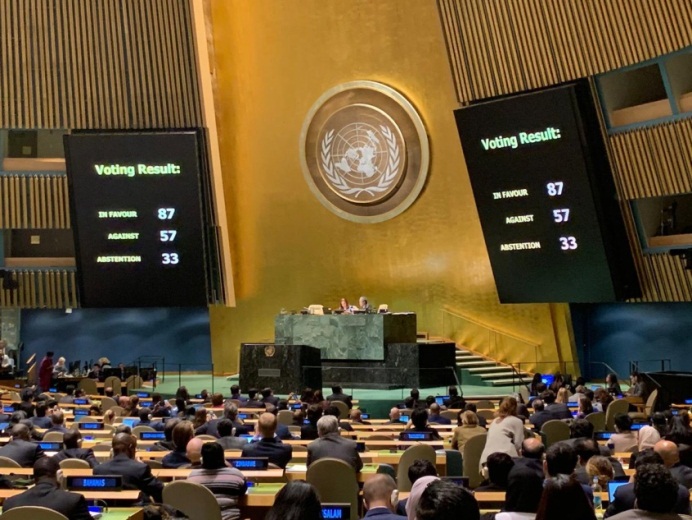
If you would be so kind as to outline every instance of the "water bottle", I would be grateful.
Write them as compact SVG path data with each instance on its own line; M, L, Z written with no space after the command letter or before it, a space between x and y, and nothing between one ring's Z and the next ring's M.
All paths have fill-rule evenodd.
M602 501L601 496L602 488L599 483L597 476L594 476L592 486L591 486L593 493L593 503L595 511L602 511Z

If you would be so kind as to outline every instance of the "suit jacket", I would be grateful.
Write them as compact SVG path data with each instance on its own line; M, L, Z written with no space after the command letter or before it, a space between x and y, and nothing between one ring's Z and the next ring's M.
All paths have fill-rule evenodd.
M71 431L63 426L59 426L55 425L57 426L53 426L48 429L47 429L45 433L52 432L57 432L65 434Z
M348 407L350 410L352 407L352 400L351 396L341 393L335 394L333 393L326 398L326 400L330 402L335 401L341 401L345 403Z
M265 404L261 401L256 399L248 399L248 400L243 406L246 408L259 408L263 409L265 408Z
M11 459L18 463L23 467L33 467L34 463L40 458L44 456L43 449L37 444L19 439L15 439L0 449L0 456L6 457Z
M181 451L177 450L172 451L163 457L162 462L163 468L175 469L190 464L191 462L187 457L185 449Z
M78 459L84 460L88 462L92 469L99 465L97 460L92 449L84 448L76 448L74 449L65 449L61 451L54 456L54 460L60 462L69 458Z
M276 435L279 439L286 440L293 440L293 436L287 426L288 425L281 424L277 424Z
M309 424L305 424L301 426L300 435L301 439L306 440L313 440L318 439L319 436L317 430L316 426Z
M135 422L133 428L137 426L147 426L153 428L155 431L162 432L164 431L164 425L163 421L150 421L142 422L141 420L136 423Z
M572 416L568 406L563 403L554 403L545 407L545 411L550 413L552 419L572 419Z
M94 475L121 475L123 478L123 489L139 489L144 495L151 496L155 502L162 503L162 496L163 484L152 475L151 469L147 464L131 459L125 454L120 453L112 459L96 467L93 471Z
M616 515L620 518L622 518L620 514L633 509L635 500L634 487L634 483L629 483L617 488L614 494L614 499L609 505L604 515L604 518ZM690 513L690 495L688 489L679 484L678 489L678 496L674 510L674 512L686 515ZM636 515L628 518L639 518ZM656 518L654 517L640 517L642 518Z
M266 404L270 404L274 406L278 406L279 400L279 398L273 395L270 395L270 396L266 398L262 398L261 402L264 403L264 404L266 408Z
M239 450L243 448L248 444L245 438L236 437L230 436L223 436L215 441L222 446L226 450Z
M91 520L86 501L82 495L61 490L56 482L49 479L42 479L33 487L18 495L6 499L3 504L3 513L16 507L29 506L38 506L47 508L62 514L70 520Z
M283 444L278 438L268 439L264 438L259 441L247 444L242 448L242 457L267 457L270 462L284 469L292 457L292 445Z
M388 509L384 507L378 507L367 511L366 515L362 518L376 518L379 520L400 520L407 517L393 513Z
M459 396L454 396L449 399L444 401L444 405L449 409L463 409L466 403L463 397Z
M51 427L52 423L49 417L38 417L34 416L29 419L34 426L34 427L43 429L47 429Z
M544 423L550 420L555 419L547 410L538 411L533 413L529 418L529 422L534 425L535 429L539 431L542 427Z
M218 438L220 437L218 430L218 424L221 419L214 419L204 424L195 430L195 435L201 435L205 434L214 436ZM236 436L243 434L247 434L249 432L249 428L241 423L237 421L233 421L233 425L236 429Z
M692 469L679 463L670 468L670 471L673 476L678 482L680 484L686 488L692 488Z
M363 463L357 450L357 446L356 442L342 437L338 433L331 433L310 443L308 447L307 466L322 458L335 458L343 460L359 471L363 468Z
M23 401L15 405L15 410L18 411L23 411L27 414L27 418L32 418L34 415L35 406L30 402Z
M427 418L429 423L434 423L444 425L449 425L451 424L451 420L447 418L440 415L431 415Z
M510 471L509 476L513 475L521 472L530 471L536 474L542 479L544 479L544 472L542 462L541 460L534 459L523 457L513 458L514 465Z

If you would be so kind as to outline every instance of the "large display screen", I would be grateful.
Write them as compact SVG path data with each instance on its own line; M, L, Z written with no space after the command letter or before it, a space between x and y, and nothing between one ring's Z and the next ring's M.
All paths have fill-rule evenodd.
M200 155L198 133L194 131L156 132L79 132L65 136L66 155L76 247L80 303L82 307L168 307L205 306L207 302L202 205L200 194Z
M588 82L580 82L534 92L491 100L455 111L456 120L500 300L505 303L552 302L606 302L639 295L638 284L610 169Z

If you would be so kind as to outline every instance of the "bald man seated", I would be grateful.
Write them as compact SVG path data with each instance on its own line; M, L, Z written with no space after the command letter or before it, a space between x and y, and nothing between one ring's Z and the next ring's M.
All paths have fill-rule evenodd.
M33 467L37 460L43 457L44 453L39 444L31 442L30 431L27 425L19 423L13 426L11 430L11 441L0 449L0 456L9 458L13 460L23 467Z
M151 468L146 464L135 460L137 441L135 437L126 433L118 433L112 439L113 458L93 469L94 475L121 475L123 479L123 489L133 490L137 489L141 491L139 501L141 503L149 503L149 496L156 502L160 503L162 499L163 484L152 475Z
M70 520L91 520L86 501L82 495L61 490L57 480L57 473L59 469L59 463L50 457L44 457L37 461L33 468L34 486L20 494L6 499L2 505L3 513L18 507L31 506L37 506L47 508L62 514Z
M664 465L668 468L675 479L683 486L688 489L692 488L692 468L685 466L680 463L680 454L678 446L673 442L665 440L661 440L654 445L654 451L660 455L663 460Z
M363 500L365 508L367 512L363 518L376 518L379 520L400 520L407 517L395 514L398 498L396 482L389 475L383 474L378 474L366 481L363 487Z
M188 443L186 447L186 455L190 462L190 463L180 467L189 468L201 468L201 458L202 448L204 441L194 436Z
M256 433L261 438L257 441L246 445L242 448L242 457L267 457L270 463L284 469L292 457L292 446L285 444L275 435L277 427L277 417L271 413L262 413L256 424Z
M399 408L395 407L393 407L390 411L389 417L390 419L386 424L404 424L404 423L401 419L401 413Z

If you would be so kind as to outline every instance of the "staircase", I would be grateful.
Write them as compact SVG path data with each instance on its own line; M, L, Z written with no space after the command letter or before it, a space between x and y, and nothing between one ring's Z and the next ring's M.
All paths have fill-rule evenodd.
M512 367L483 357L463 348L457 348L456 355L456 365L461 373L461 380L463 385L470 385L500 387L509 387L520 384L523 378L524 384L528 384L532 378L532 374L523 371L518 373L514 372Z

